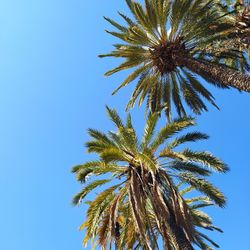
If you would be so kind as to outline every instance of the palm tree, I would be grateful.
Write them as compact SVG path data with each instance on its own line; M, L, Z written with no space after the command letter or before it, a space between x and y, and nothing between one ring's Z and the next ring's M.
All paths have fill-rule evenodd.
M237 0L228 0L223 3L219 0L217 0L218 11L220 11L221 15L225 15L225 21L232 25L232 29L227 31L228 33L228 39L224 41L216 41L206 48L207 53L214 53L218 55L218 57L226 51L230 50L232 51L237 50L242 52L242 56L234 60L230 59L225 60L224 62L227 66L235 68L242 71L244 73L248 73L250 70L249 64L248 64L250 57L250 10L249 1Z
M202 100L202 96L213 105L217 107L214 101L214 97L200 82L195 75L202 77L208 82L222 88L234 87L244 91L250 92L250 76L242 73L230 67L225 66L225 61L230 60L236 60L243 56L241 51L233 50L227 50L220 54L205 50L210 46L219 41L224 41L228 39L228 35L234 26L232 23L227 21L227 14L221 15L221 11L218 11L216 1L200 0L177 0L173 1L163 0L145 0L145 8L138 2L130 0L126 0L129 8L133 15L135 20L132 19L119 12L119 14L125 21L127 25L122 25L106 17L104 18L115 27L119 31L113 32L107 31L107 32L123 41L123 44L114 44L115 50L108 54L100 55L100 57L113 57L124 58L126 61L119 66L107 72L105 76L109 76L119 71L136 67L136 68L122 83L113 93L114 94L120 89L138 78L138 82L126 108L133 107L137 99L141 105L147 96L147 108L153 112L158 111L164 108L168 119L171 120L171 106L175 106L177 112L180 117L185 116L186 112L182 101L182 97L195 114L199 114L207 108Z
M223 7L226 8L230 11L230 8L233 8L233 12L232 10L230 15L226 18L229 18L234 21L235 27L236 27L232 32L232 33L236 33L236 38L237 36L240 40L240 41L246 48L250 49L250 1L248 0L227 0L227 5Z
M74 197L73 203L78 204L85 198L87 194L96 188L105 185L105 190L98 194L94 200L90 202L86 221L82 227L87 229L84 244L88 242L90 238L94 239L98 237L98 241L102 248L106 249L107 244L116 243L117 248L125 242L130 246L129 239L133 244L134 238L130 235L140 235L136 240L146 249L154 249L157 241L157 235L161 235L165 249L188 250L193 249L192 243L201 244L196 239L203 236L198 234L196 229L197 223L188 204L178 192L177 181L190 185L196 190L204 194L212 202L221 207L225 206L225 198L221 192L204 178L212 174L212 170L223 173L228 170L227 166L220 160L208 152L196 152L187 148L178 151L174 149L186 142L193 142L203 139L207 139L208 135L197 132L191 132L170 140L172 136L195 124L194 120L190 117L180 118L166 125L156 133L156 128L159 115L155 113L150 115L146 123L145 129L141 141L137 136L132 123L131 116L128 114L125 125L116 111L107 107L107 113L116 127L116 132L110 131L106 134L100 131L92 129L88 130L91 140L86 143L88 152L98 153L99 158L74 167L73 171L76 175L78 181L85 182L87 177L91 175L99 176L104 175L103 179L99 178L88 184ZM128 247L125 249L133 249Z

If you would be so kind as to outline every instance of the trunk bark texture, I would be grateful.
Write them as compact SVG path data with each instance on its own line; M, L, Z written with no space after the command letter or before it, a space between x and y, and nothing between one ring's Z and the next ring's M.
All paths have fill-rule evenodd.
M222 66L211 63L205 61L192 58L184 57L185 56L181 57L176 57L176 59L179 65L184 66L193 72L201 76L206 79L207 79L216 83L216 82L225 86L237 88L237 89L248 92L250 93L250 76L248 75L243 74L238 71L225 67L227 66Z
M172 237L178 246L180 248L177 250L194 250L191 243L187 238L182 228L176 224L175 219L171 217L169 220L169 225L171 229L172 233Z

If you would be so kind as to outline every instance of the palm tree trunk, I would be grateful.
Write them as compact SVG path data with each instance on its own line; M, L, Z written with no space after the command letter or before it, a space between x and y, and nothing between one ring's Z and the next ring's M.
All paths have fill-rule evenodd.
M155 200L155 205L157 205L156 214L160 217L159 221L163 222L161 226L159 228L159 232L160 230L165 244L165 249L170 249L169 244L169 239L170 237L173 242L173 243L175 250L194 250L191 243L186 236L182 227L176 224L175 216L170 206L166 209L168 210L167 214L163 212L163 215L161 211L165 210L167 210L163 208L166 206L167 208L167 204L160 202L156 199ZM157 196L156 194L154 198L158 197ZM165 220L168 223L164 223ZM166 220L167 216L169 219Z
M178 246L180 248L177 250L194 250L191 243L190 242L187 238L182 228L176 224L175 219L171 217L169 220L169 225L171 229L172 233L172 237Z
M119 243L120 233L120 225L117 221L115 224L115 250L119 250L119 244L118 241Z
M183 56L184 57L176 57L176 60L178 64L187 68L193 72L201 76L205 79L211 82L217 83L223 85L227 87L233 87L243 91L249 92L250 94L250 76L248 75L243 74L236 70L234 70L222 65L219 65L205 61Z

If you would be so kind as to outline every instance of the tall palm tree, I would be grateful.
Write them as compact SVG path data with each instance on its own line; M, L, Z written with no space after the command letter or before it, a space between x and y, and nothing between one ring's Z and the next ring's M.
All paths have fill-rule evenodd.
M185 116L186 112L182 101L182 97L193 112L199 114L207 108L202 100L202 96L213 105L217 107L211 94L196 77L195 75L202 77L208 82L222 88L234 87L244 91L250 92L250 76L242 73L230 67L225 66L225 60L236 60L243 56L241 51L233 50L229 50L219 54L212 51L207 51L206 48L219 41L224 41L228 39L229 31L233 29L233 24L227 21L226 14L221 15L221 11L217 11L217 6L216 1L204 0L145 0L145 8L138 2L130 0L126 0L128 6L134 17L134 20L119 12L119 15L125 20L126 25L120 24L109 18L104 18L115 27L118 31L114 32L106 31L124 42L123 43L114 45L115 50L108 54L100 55L100 57L105 57L109 56L113 57L124 58L126 61L119 66L107 72L106 77L119 71L136 67L136 68L122 83L113 93L113 94L136 79L139 80L128 104L127 108L133 107L136 101L139 100L139 106L147 96L147 107L153 112L157 111L164 108L168 119L171 120L171 106L174 105L179 116Z
M93 174L99 176L104 175L104 179L99 178L87 184L73 199L73 204L78 204L94 189L104 185L106 186L105 190L98 194L94 200L88 203L89 207L87 214L87 219L83 226L87 228L84 244L91 239L99 238L99 243L105 250L108 243L116 242L117 248L121 242L134 241L131 234L139 235L139 243L146 249L155 249L157 235L161 235L165 249L188 250L193 249L192 243L203 244L196 239L204 236L197 234L196 225L201 222L196 220L188 204L178 192L177 181L190 185L196 190L202 193L213 202L222 208L225 204L225 198L220 191L207 181L205 177L211 175L213 170L222 173L228 170L227 166L220 160L208 152L197 152L189 149L175 150L179 146L186 142L193 142L203 139L208 139L207 135L197 132L188 133L171 140L172 136L195 124L193 119L189 117L178 119L162 128L156 133L158 114L149 115L141 141L137 136L132 124L131 115L127 117L125 125L116 111L107 107L108 115L116 127L116 132L110 130L107 134L97 130L89 129L91 140L86 143L87 150L98 154L98 160L86 162L73 168L79 182L85 182L87 177Z

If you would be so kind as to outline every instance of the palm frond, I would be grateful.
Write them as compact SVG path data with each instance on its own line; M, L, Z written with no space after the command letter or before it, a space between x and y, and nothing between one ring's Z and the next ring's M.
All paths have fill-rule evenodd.
M107 179L103 180L98 180L94 181L91 183L85 186L79 193L75 195L72 201L72 202L74 205L78 205L83 200L86 195L94 189L111 181L110 179Z
M189 173L181 173L179 176L181 180L182 180L193 186L198 190L206 195L219 206L222 207L224 207L226 202L226 200L223 194L216 188L210 183L206 180L198 177Z

